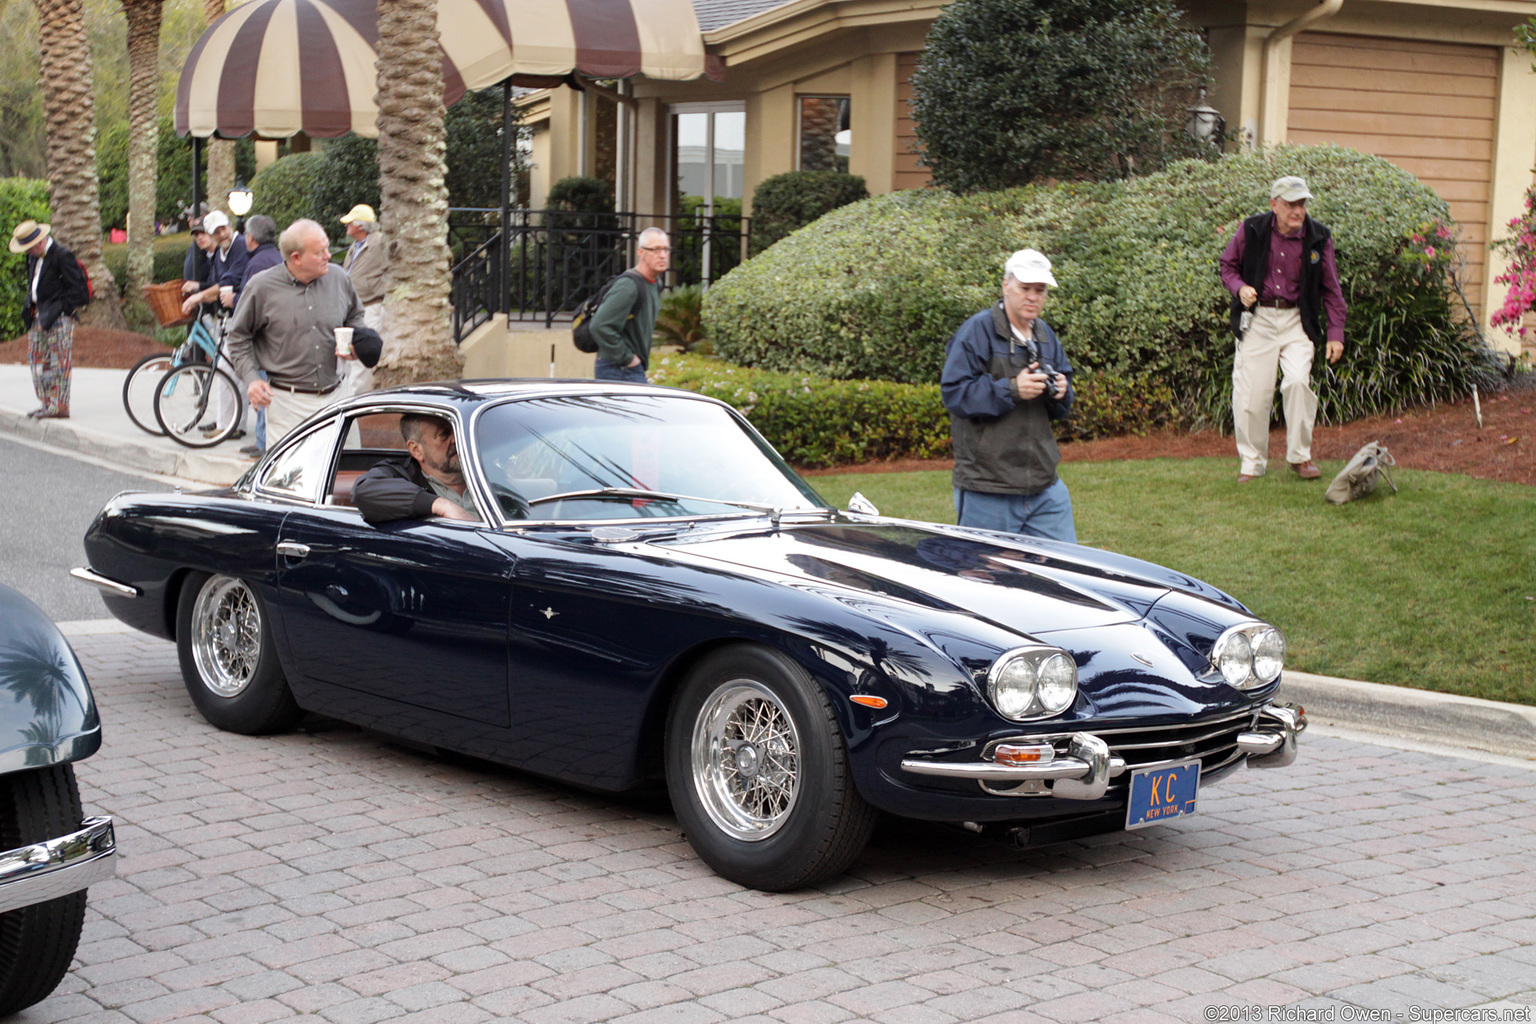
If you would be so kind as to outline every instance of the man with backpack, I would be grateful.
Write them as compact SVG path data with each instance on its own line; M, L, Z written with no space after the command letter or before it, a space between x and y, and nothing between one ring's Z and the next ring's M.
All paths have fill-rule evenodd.
M73 253L50 237L51 226L28 219L15 228L8 249L15 254L26 253L23 317L29 336L29 356L35 392L42 405L27 415L39 419L69 417L70 379L73 336L76 312L84 309L90 301L90 285L84 269Z
M602 299L590 321L590 333L596 348L594 375L596 379L645 383L651 342L659 306L659 280L669 267L671 250L667 233L653 226L640 232L636 265L610 282Z

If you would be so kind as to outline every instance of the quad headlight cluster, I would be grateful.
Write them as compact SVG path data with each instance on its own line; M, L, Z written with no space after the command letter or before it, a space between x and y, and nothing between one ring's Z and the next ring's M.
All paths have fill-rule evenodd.
M1009 719L1020 721L1057 714L1069 708L1076 698L1078 685L1077 666L1072 657L1059 648L1041 645L1012 649L999 656L990 667L987 677L988 698L998 713Z
M1239 689L1251 689L1273 683L1279 676L1283 666L1286 650L1285 638L1278 629L1261 622L1250 622L1229 628L1216 640L1211 657L1213 666L1227 683Z

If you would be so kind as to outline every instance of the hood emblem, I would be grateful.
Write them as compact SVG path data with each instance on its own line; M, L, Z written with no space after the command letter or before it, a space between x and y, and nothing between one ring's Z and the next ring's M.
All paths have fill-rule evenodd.
M547 608L540 611L545 616L547 620L551 619L557 615L558 613L551 608Z
M1136 661L1149 668L1153 667L1153 663L1152 660L1143 654L1138 652L1132 652L1131 656Z

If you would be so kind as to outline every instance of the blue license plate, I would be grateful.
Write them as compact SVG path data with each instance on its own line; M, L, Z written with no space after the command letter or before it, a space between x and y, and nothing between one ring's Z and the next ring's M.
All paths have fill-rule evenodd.
M1200 761L1194 760L1180 764L1139 770L1131 774L1126 829L1133 829L1160 823L1195 812L1200 769Z

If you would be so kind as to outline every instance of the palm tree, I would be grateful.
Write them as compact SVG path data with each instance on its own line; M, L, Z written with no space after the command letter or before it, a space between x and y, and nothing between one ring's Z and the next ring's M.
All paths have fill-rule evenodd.
M210 209L216 208L228 213L228 195L235 185L235 143L231 140L210 138L206 144L207 160L207 175L206 194ZM209 26L226 12L225 0L203 0L205 19Z
M157 173L158 128L159 42L163 0L121 0L127 23L127 44L130 70L129 215L128 256L123 293L131 297L138 294L139 286L152 282Z
M452 340L450 326L450 252L447 242L447 210L442 62L436 25L436 0L395 0L379 4L378 89L377 93L382 219L390 270L384 322L386 353L375 376L381 385L457 377L462 373L462 358Z
M54 232L72 248L92 276L95 297L81 319L90 325L126 329L115 282L104 261L96 170L93 77L81 0L33 0L38 12L41 83L48 138L48 171Z

